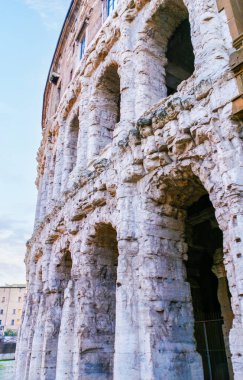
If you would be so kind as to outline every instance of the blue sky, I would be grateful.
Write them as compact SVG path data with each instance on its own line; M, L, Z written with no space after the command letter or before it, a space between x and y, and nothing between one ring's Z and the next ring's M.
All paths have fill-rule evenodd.
M60 30L71 0L9 0L0 2L0 13L1 17L0 28L1 43L0 48L0 180L0 284L25 282L25 268L23 263L25 252L25 244L32 234L37 192L34 184L36 176L36 156L41 138L41 117L43 93L47 75Z

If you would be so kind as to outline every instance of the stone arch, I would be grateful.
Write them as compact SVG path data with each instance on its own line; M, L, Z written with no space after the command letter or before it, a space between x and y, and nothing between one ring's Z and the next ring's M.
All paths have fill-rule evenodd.
M120 112L121 110L120 104L121 98L120 78L119 71L119 65L114 61L110 61L102 70L95 83L92 99L90 103L90 118L91 120L89 142L89 151L88 153L89 159L93 159L103 151L113 140L113 135L116 125L120 122L121 116Z
M152 180L154 188L155 211L163 215L160 222L164 229L161 235L167 242L157 244L166 245L174 253L168 259L168 251L163 259L170 269L169 279L172 289L175 278L180 284L180 291L183 296L178 301L175 288L175 293L166 307L171 311L171 315L166 319L170 320L171 332L177 328L177 339L181 339L181 343L185 343L185 336L183 339L183 330L193 346L194 338L196 342L194 360L201 369L200 359L196 355L197 351L202 357L204 376L198 372L195 378L220 378L224 379L233 378L233 373L230 348L230 332L232 328L234 315L231 304L232 300L228 284L224 263L223 246L223 231L221 231L215 215L215 210L210 200L211 196L195 173L197 168L190 166L182 167L178 165L169 171L158 170L157 177ZM186 365L179 368L187 379L192 369L186 369ZM188 317L185 325L181 316L183 308ZM154 344L160 349L159 341ZM164 335L158 329L156 334ZM165 328L168 335L168 327L165 323ZM162 265L160 262L163 252L158 264L158 267ZM175 272L170 268L177 268ZM187 288L190 283L190 292ZM212 203L216 203L214 198ZM180 260L180 270L178 265Z
M136 77L137 87L138 105L143 102L144 106L138 114L139 116L146 110L159 100L171 94L177 90L177 86L184 80L189 78L192 74L194 70L194 58L192 45L190 35L190 26L188 10L183 0L174 0L170 1L151 2L146 12L146 20L138 35L136 50L137 78ZM190 62L185 66L185 54L189 48L190 52ZM177 54L174 54L174 49L177 49ZM147 100L142 94L146 94ZM186 36L186 42L184 45L184 41ZM140 87L143 86L143 91Z

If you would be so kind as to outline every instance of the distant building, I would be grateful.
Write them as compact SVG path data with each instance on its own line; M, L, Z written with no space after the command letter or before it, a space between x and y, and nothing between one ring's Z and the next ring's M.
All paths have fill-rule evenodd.
M18 331L20 325L23 307L26 290L26 286L23 284L14 284L12 285L0 286L0 332L3 334L6 330L10 329L14 331Z

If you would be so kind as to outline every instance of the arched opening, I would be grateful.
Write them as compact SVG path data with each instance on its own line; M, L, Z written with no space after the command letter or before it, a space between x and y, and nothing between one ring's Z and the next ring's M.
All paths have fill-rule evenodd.
M187 79L193 74L194 70L194 59L195 59L191 40L190 25L189 20L187 17L176 29L170 38L168 43L166 55L168 62L166 66L166 79L167 95L170 95L176 92L178 86L182 81Z
M166 369L176 378L188 379L223 380L233 379L233 375L229 345L229 333L232 327L233 315L231 308L231 297L226 275L223 259L223 235L216 220L214 207L210 201L209 196L199 179L194 175L190 166L183 167L179 166L170 169L167 174L155 176L150 195L156 200L155 216L156 224L152 224L150 228L154 250L153 255L154 265L152 273L156 279L150 280L152 292L148 294L153 301L150 310L154 310L154 302L156 301L156 313L151 314L156 317L152 321L153 329L151 339L155 336L153 347L155 353L161 352L156 363L156 369L160 367L160 373ZM164 365L163 360L168 354L171 359L171 366ZM148 220L152 220L149 213ZM156 228L160 225L160 231ZM174 347L171 342L175 343Z
M73 170L77 162L78 139L79 135L79 119L78 115L75 115L71 120L71 121L67 129L65 137L64 150L64 164L62 178L62 185L64 189L68 179L69 175Z
M144 31L140 34L141 36L137 47L139 64L139 84L145 89L139 93L146 92L146 100L142 95L138 94L144 102L151 106L156 102L176 92L179 84L184 80L189 78L192 74L194 70L194 56L191 38L191 34L188 11L182 0L173 0L164 2L147 22ZM142 64L143 70L140 67Z
M69 156L70 164L69 171L70 169L70 173L74 168L76 164L77 158L77 148L79 132L79 119L77 115L75 115L70 124L69 135L67 149L67 153Z
M201 355L203 363L204 375L205 380L225 380L232 379L232 368L229 347L229 332L232 326L233 314L231 309L229 289L223 262L223 237L215 217L214 209L207 194L187 208L186 229L186 239L188 246L188 260L186 264L187 274L187 280L190 284L195 324L194 327L194 334L196 341L197 350Z
M112 142L113 136L113 132L117 123L119 123L120 119L120 78L118 74L118 69L117 65L113 64L106 69L103 75L100 79L97 88L97 95L95 107L95 114L94 121L97 126L96 136L97 140L97 155L107 145Z
M115 337L116 309L116 285L117 277L118 251L117 236L116 231L111 224L102 223L96 226L95 233L90 242L91 246L90 255L90 268L92 300L92 309L89 308L89 316L88 325L85 330L85 338L82 343L83 347L92 347L92 350L85 349L83 348L81 356L81 373L85 379L91 379L98 378L102 380L109 380L113 379L113 365Z
M62 293L62 298L64 295L64 291L66 288L70 279L71 279L72 260L70 251L68 250L67 250L61 259L60 263L58 264L57 265L57 275L59 283L59 288L63 294Z

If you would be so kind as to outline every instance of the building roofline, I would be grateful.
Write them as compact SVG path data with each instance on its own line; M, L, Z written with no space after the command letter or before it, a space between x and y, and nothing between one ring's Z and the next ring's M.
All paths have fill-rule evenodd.
M58 39L54 52L50 67L49 69L45 87L43 97L42 116L42 130L44 126L45 125L43 125L46 106L45 102L48 88L50 75L58 52L59 47L63 34L65 28L68 22L75 0L71 0L71 2L64 21L62 27L61 31L59 35Z
M18 284L20 285L16 284L17 285L13 284L15 285L10 285L0 286L0 288L26 288L26 285L24 284Z

